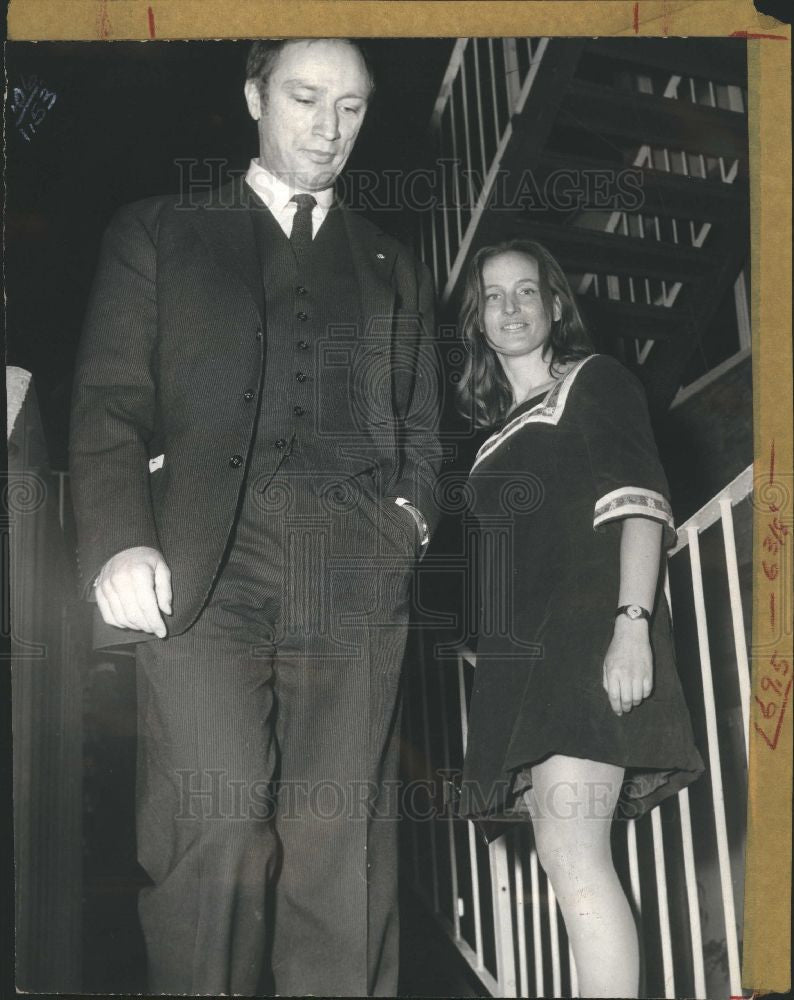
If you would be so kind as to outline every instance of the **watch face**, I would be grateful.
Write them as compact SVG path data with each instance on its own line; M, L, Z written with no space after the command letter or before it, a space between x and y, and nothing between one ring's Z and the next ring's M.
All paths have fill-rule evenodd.
M636 619L642 616L642 608L637 605L629 605L626 609L626 615L632 619Z

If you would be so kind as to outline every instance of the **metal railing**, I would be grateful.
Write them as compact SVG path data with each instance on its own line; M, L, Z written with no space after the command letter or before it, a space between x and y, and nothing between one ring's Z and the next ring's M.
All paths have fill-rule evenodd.
M503 155L512 135L511 117L523 109L550 39L510 38L463 38L456 41L431 117L430 132L438 163L441 167L441 202L421 220L420 231L420 254L430 267L435 279L437 292L442 302L448 301L496 180Z
M675 613L695 622L680 660L701 666L686 672L687 694L699 743L706 745L707 773L689 789L683 789L638 820L615 823L614 858L637 917L645 957L646 995L683 996L742 995L740 972L740 893L743 880L744 808L738 788L746 788L746 774L750 680L733 511L752 493L752 465L679 528L677 543L670 553L666 591L669 603L672 577ZM529 822L516 826L486 847L471 822L458 820L440 797L437 812L426 822L411 822L414 886L490 996L578 996L576 969L554 893L538 861ZM452 659L419 658L407 696L407 738L424 762L424 778L437 790L442 776L460 766L467 739L468 690L477 659L464 648ZM715 670L709 619L722 604L723 589L729 597L733 658L721 654ZM723 703L718 715L715 680L721 690L736 685L740 704L743 753L738 755ZM715 525L720 521L724 561L715 569ZM700 544L706 536L709 555L708 572L704 574ZM726 766L734 779L728 787L722 776ZM732 824L729 828L726 800L730 792Z

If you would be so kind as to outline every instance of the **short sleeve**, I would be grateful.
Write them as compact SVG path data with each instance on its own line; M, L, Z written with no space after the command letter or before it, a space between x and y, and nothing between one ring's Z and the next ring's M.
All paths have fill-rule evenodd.
M648 517L663 524L665 548L675 544L676 536L667 480L661 465L652 431L644 389L638 380L616 360L606 355L596 355L589 359L577 374L571 401L573 414L585 441L596 495L593 514L593 530L603 530L610 523L631 516Z

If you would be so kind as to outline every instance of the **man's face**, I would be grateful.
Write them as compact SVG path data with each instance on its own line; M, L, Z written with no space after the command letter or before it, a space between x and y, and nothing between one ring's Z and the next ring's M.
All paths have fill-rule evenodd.
M279 53L268 81L266 99L261 101L256 83L250 80L246 82L245 93L249 111L258 124L260 143L260 164L294 188L307 192L318 191L331 186L347 160L363 121L371 85L362 57L352 45L338 40L321 39L314 41L299 41L286 45Z

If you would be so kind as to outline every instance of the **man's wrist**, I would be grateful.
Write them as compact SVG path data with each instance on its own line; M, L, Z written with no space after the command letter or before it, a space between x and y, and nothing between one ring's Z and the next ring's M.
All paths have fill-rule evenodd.
M423 554L429 544L429 528L426 520L418 508L405 498L401 497L395 497L394 502L401 507L410 513L414 520L416 525L419 539L420 554Z

